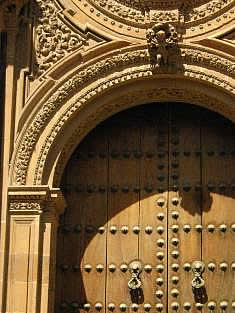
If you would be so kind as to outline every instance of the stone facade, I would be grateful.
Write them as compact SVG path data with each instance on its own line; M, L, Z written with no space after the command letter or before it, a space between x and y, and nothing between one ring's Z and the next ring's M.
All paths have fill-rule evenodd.
M113 114L126 108L154 101L183 101L198 105L220 113L235 122L235 25L235 0L167 0L163 1L93 0L0 0L1 57L0 72L1 83L0 90L2 136L1 179L1 221L0 298L1 312L42 312L53 312L53 295L56 231L58 217L66 205L59 187L65 166L75 148L88 132L98 124Z

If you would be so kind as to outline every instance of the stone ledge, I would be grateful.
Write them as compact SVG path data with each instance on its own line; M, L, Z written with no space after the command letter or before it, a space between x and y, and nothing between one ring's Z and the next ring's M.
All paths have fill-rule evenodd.
M48 213L50 212L58 215L62 214L66 204L65 200L62 193L59 188L51 188L48 186L10 186L8 189L9 212L15 214L35 214Z

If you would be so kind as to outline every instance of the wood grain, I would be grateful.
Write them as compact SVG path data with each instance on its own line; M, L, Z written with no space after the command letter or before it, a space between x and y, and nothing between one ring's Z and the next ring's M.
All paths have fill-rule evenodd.
M184 271L184 263L191 263L196 260L201 260L201 234L196 231L195 226L201 223L201 193L195 191L196 184L200 184L201 168L200 155L194 152L200 152L200 125L198 121L198 110L185 107L180 111L178 105L172 104L169 111L169 183L170 187L169 198L169 217L168 221L169 225L169 238L168 247L169 269L168 279L169 283L168 298L169 296L169 311L171 311L171 305L175 302L179 303L182 311L185 302L191 303L192 308L190 312L197 312L193 302L195 302L191 286L192 276L191 271ZM172 225L179 225L179 232L172 231ZM173 263L179 265L179 271L172 270ZM179 283L172 281L173 277L178 277ZM190 226L189 231L184 230L185 225ZM173 294L176 289L179 293L178 297ZM178 240L178 244L173 244L173 240ZM172 254L179 253L178 257ZM178 190L174 189L178 186ZM174 214L178 214L175 218ZM179 202L174 203L174 200Z
M235 298L234 275L231 269L231 264L235 261L234 234L231 230L231 226L235 221L234 212L235 198L230 184L234 179L234 158L232 155L234 144L234 127L231 123L220 118L216 115L211 114L210 119L205 118L203 125L202 132L203 162L203 168L202 172L203 182L203 223L206 229L203 233L203 253L202 258L206 264L214 263L216 268L212 271L207 269L205 274L205 278L208 294L209 301L215 301L219 310L220 302L225 301L229 302L227 312L231 311L231 303ZM215 230L210 232L207 225L215 225ZM212 191L208 190L208 184L215 185ZM223 264L227 265L227 269L223 271L220 266ZM220 225L226 225L227 229L223 232ZM205 308L205 312L211 312ZM224 183L225 189L221 188Z
M140 224L142 228L139 245L139 257L144 265L151 265L152 271L148 272L144 271L141 276L143 284L144 302L151 305L155 311L155 304L162 304L165 310L167 303L166 291L167 289L167 204L168 182L168 130L166 122L168 113L165 105L159 109L157 104L154 105L157 107L152 107L152 113L148 115L148 119L142 122L141 145L144 156L141 160L141 168L140 183L141 187L140 208ZM163 272L158 272L156 268L160 265L164 267ZM146 227L152 227L152 232L146 232ZM164 219L158 218L159 213L163 215ZM163 282L161 285L157 279L161 278ZM164 231L159 233L159 227ZM152 151L152 156L147 155ZM153 190L147 190L150 186ZM161 244L162 240L163 246Z
M110 130L109 143L109 184L108 207L108 222L107 253L107 266L115 265L117 269L113 272L108 269L107 276L107 295L106 293L107 304L114 303L118 308L121 303L126 304L129 308L132 302L128 288L128 282L131 277L128 271L122 272L119 267L123 264L129 265L130 262L138 258L138 248L139 234L135 234L132 230L134 226L139 225L139 192L133 191L134 186L138 186L139 182L139 159L134 156L133 152L140 150L140 138L139 127L133 126L131 124L120 121L120 123L114 124ZM128 225L128 233L122 234L122 228ZM118 229L113 234L110 227L115 227Z
M152 312L156 305L163 305L163 312L174 312L172 304L179 303L178 312L185 312L184 303L191 303L190 313L198 313L198 303L202 303L201 312L211 313L207 303L215 301L217 309L212 312L222 313L220 305L224 300L228 302L227 312L232 312L231 304L235 299L234 270L230 269L235 260L234 238L235 234L231 227L235 222L234 204L235 194L235 175L234 171L235 151L235 126L214 113L184 104L156 104L125 111L113 117L92 131L74 153L65 170L62 187L64 191L68 205L65 213L62 217L58 233L56 291L56 313L66 313L74 310L71 304L78 303L80 312L86 312L83 307L86 302L91 304L90 312L110 312L107 305L114 303L116 312L120 311L120 304L126 304L127 308L125 312L133 312L131 306L137 302L139 306L138 312L147 312L146 304L150 304ZM128 269L121 270L122 264L127 266L135 259L141 260L143 267L150 265L151 271L144 270L141 274L142 290L137 297L130 292L128 285L131 275ZM206 263L204 295L199 297L192 292L191 284L193 276L191 269L185 270L186 262L191 266L195 260L201 260ZM210 262L215 264L215 271L207 269ZM157 272L158 266L163 266L163 272ZM100 310L94 306L98 303L102 303ZM88 264L92 267L90 271L85 270ZM63 302L67 302L67 307L60 307ZM134 232L133 227L138 227L140 231ZM101 271L97 270L97 266L103 266ZM224 262L225 270L220 269ZM223 231L224 224L227 228Z

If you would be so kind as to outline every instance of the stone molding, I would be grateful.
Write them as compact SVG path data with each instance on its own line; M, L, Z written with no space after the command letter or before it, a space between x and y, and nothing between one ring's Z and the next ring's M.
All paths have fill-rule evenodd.
M71 2L77 6L77 10L88 16L89 16L91 23L102 23L109 32L110 26L117 33L127 36L143 39L145 35L145 30L154 23L165 22L169 22L177 26L182 35L182 40L193 40L211 32L232 22L234 18L234 10L235 0L212 0L208 1L204 0L170 1L139 1L117 0L71 0Z
M8 190L9 213L15 215L20 215L24 214L31 215L52 214L58 216L62 213L65 207L65 201L63 196L59 188L51 188L48 186L10 186Z
M162 75L174 75L177 77L187 77L206 82L208 84L221 88L229 94L234 95L235 91L234 85L235 69L234 62L230 59L212 52L203 48L189 46L180 44L181 56L181 65L177 71L172 73L171 70L166 68L157 70L153 69L149 61L149 56L148 51L145 46L141 46L128 48L99 60L91 65L78 67L72 77L67 78L64 82L48 99L37 113L21 138L11 172L16 175L12 184L25 185L26 181L28 166L31 159L34 148L39 136L53 115L67 102L77 93L76 103L73 103L58 119L51 133L45 140L40 156L40 161L37 161L36 177L34 183L39 185L41 174L43 171L43 163L46 159L47 152L63 126L68 120L84 107L93 99L103 92L122 84L139 79L148 79L152 77L158 78ZM114 68L116 72L113 73ZM201 68L198 67L199 63Z

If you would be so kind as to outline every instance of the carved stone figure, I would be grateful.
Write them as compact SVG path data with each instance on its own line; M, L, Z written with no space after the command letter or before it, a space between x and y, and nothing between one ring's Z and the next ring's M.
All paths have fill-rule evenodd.
M152 63L154 63L156 67L160 67L162 65L169 65L170 61L170 56L175 53L177 53L178 48L177 50L178 37L177 33L175 29L171 24L165 23L159 23L154 25L151 29L147 30L147 32L146 36L149 49L150 56Z

